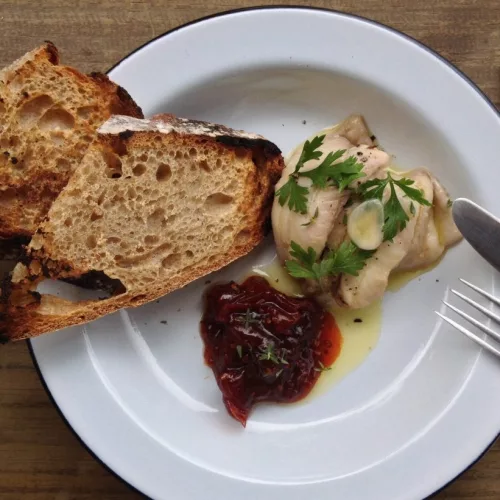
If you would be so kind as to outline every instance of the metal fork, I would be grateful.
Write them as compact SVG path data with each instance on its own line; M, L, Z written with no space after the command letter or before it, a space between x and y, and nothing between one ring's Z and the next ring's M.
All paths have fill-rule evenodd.
M500 357L500 350L489 343L477 335L473 333L458 323L437 311L435 311L438 316L461 332L463 334L468 337L481 346L498 357ZM490 337L500 343L500 334L494 331L490 328L461 310L447 302L443 301L446 306L488 335ZM498 324L500 324L500 316L494 313L487 308L479 304L456 290L452 289L451 292L475 308ZM460 281L481 295L487 298L499 307L500 305L500 300L489 293L461 278Z

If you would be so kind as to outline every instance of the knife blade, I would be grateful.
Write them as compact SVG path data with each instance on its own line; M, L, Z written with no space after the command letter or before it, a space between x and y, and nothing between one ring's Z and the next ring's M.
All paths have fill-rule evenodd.
M500 271L500 219L469 199L463 198L458 198L453 202L452 211L453 219L459 230L464 237L475 250L497 270Z

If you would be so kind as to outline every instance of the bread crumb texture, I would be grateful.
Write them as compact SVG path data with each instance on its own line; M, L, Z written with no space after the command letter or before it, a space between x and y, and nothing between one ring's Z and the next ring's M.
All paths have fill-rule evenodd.
M103 134L88 150L82 162L34 235L24 263L19 264L11 286L7 332L12 339L23 338L70 325L85 322L123 307L136 306L157 298L215 270L248 253L261 241L269 225L268 220L276 183L283 168L283 158L275 145L261 138L241 140L241 134L217 136L192 133L193 123L185 126L190 133L179 131L161 132L157 130ZM79 278L97 270L115 284L111 297L104 300L73 303L32 293L43 278L68 279ZM165 115L165 123L173 120L172 116Z
M80 162L89 145L96 138L96 129L114 113L142 117L142 112L125 91L113 83L104 75L96 73L85 75L72 68L59 64L58 50L48 41L42 46L30 52L0 72L0 237L7 238L32 235L38 224L47 213L53 201L68 181L71 174Z

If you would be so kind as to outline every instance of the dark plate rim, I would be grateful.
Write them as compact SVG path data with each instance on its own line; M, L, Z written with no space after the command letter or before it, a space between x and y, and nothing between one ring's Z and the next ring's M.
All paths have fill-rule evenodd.
M500 112L486 94L466 74L445 58L428 46L409 35L382 23L359 15L326 8L295 5L266 5L228 10L205 16L183 24L165 32L144 43L132 51L107 70L108 74L131 56L148 45L177 31L185 28L214 18L221 17L243 12L266 10L291 10L318 11L359 20L366 22L396 34L410 41L442 61L463 79L479 94L500 118ZM132 490L149 499L146 495L118 474L95 454L74 429L56 402L43 376L36 357L31 340L27 339L27 344L30 355L43 387L53 405L67 426L80 443L96 461L100 463L103 467ZM446 488L474 465L479 462L500 436L500 428L498 434L488 446L464 469L434 492L425 499L430 499Z

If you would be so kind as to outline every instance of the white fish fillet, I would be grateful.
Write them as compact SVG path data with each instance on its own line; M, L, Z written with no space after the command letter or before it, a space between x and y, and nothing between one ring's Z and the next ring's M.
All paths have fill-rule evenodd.
M309 187L307 214L300 214L289 209L286 205L282 207L275 197L272 212L272 222L274 235L278 256L283 262L291 258L289 253L291 241L294 241L304 248L312 247L319 256L326 247L328 238L342 209L348 198L348 192L340 192L336 187L332 186L322 189L311 187L311 180L306 178L299 178L298 184ZM354 115L338 126L320 132L316 135L326 134L320 150L324 153L321 159L308 161L300 171L306 171L316 168L324 158L328 152L342 150L346 150L340 161L352 156L359 158L364 164L363 171L368 178L390 162L390 155L377 149L370 149L372 142L367 128L362 117ZM303 144L300 144L285 161L286 167L279 182L276 186L276 191L287 182L290 175L294 170L302 152ZM359 146L355 146L345 137L338 133L344 133L353 139L364 143ZM308 224L316 213L315 222ZM353 185L357 185L356 180Z
M353 309L365 307L382 296L387 287L390 274L395 270L409 270L427 267L438 259L448 247L460 240L461 236L452 219L448 193L432 173L423 167L401 174L390 171L394 178L405 177L415 180L414 186L422 190L425 198L433 205L426 206L410 201L400 189L396 187L399 199L409 217L406 227L390 242L383 242L357 276L346 275L326 277L319 281L302 279L304 293L314 296L327 307L334 302ZM287 206L282 207L275 198L272 213L272 222L278 255L282 262L290 259L290 245L293 240L305 249L312 247L319 257L327 247L334 249L348 239L344 218L355 207L344 208L349 196L349 189L341 193L333 185L321 190L311 187L311 180L303 177L298 180L300 185L309 187L307 214L299 214L290 210ZM317 167L327 153L345 149L342 159L353 156L364 164L363 171L366 177L352 182L351 189L371 178L383 178L390 167L390 156L374 146L373 139L362 116L352 115L340 124L319 132L314 135L326 135L321 149L323 155L321 159L307 162L301 171L306 171ZM276 189L285 184L300 158L303 147L303 142L286 159L286 167ZM384 202L389 197L389 189L385 189ZM413 203L414 215L409 209Z
M355 309L366 307L374 301L382 297L387 287L390 273L399 265L409 251L414 237L417 217L413 215L407 223L405 228L396 235L392 242L388 241L381 244L372 257L368 259L363 269L355 276L346 274L342 275L337 293L337 300L340 305ZM401 196L401 191L396 187L398 196L406 212L410 215L410 200ZM385 194L387 197L388 187Z

